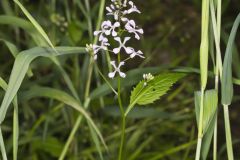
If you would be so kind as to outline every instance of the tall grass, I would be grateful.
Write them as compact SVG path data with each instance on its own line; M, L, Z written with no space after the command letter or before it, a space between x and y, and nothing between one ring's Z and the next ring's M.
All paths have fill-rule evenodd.
M224 114L225 131L226 137L227 154L229 160L234 160L231 134L230 123L229 110L228 108L232 101L233 93L232 59L233 49L233 45L239 23L239 15L237 18L233 26L228 42L226 50L223 65L222 62L221 51L220 47L221 37L221 12L222 2L221 0L217 1L209 0L211 1L203 0L202 3L202 34L200 52L200 59L201 81L201 102L195 102L196 104L200 103L200 112L196 111L197 115L197 119L199 116L198 133L198 142L195 160L199 160L201 156L202 158L206 160L208 151L210 149L209 145L202 145L202 138L207 137L205 138L211 141L213 133L213 159L216 160L217 158L217 129L218 109L213 113L215 116L212 121L213 126L209 128L206 134L203 134L203 130L202 123L207 119L203 119L209 111L213 109L203 103L205 99L204 96L206 93L205 91L207 83L207 72L209 72L208 65L208 46L212 47L211 50L213 66L214 66L215 80L215 90L218 96L219 85L219 81L221 85L221 101L223 106ZM215 51L211 43L212 42L208 40L209 36L214 36ZM213 98L207 101L214 101L218 97ZM209 24L213 28L210 28L213 32L209 32ZM212 127L213 132L210 131Z
M71 9L67 1L63 2L67 21L74 33L65 37L80 35L84 37L83 42L75 42L66 38L58 44L58 38L62 39L56 33L56 27L53 27L50 33L41 26L38 21L23 3L17 0L10 1L4 0L0 2L4 7L5 15L0 15L0 24L12 26L14 30L14 35L16 44L7 39L1 37L0 41L6 45L14 59L14 64L7 84L0 76L0 87L5 91L0 110L0 147L3 160L11 159L15 160L20 159L19 148L23 146L23 150L30 148L28 152L34 158L47 159L46 156L33 153L34 147L39 149L37 145L45 152L49 149L35 143L44 142L48 143L51 149L47 152L55 158L60 160L78 158L83 155L87 159L98 159L103 160L107 159L130 160L146 159L155 160L171 156L175 159L190 159L195 153L195 160L207 159L213 138L213 160L218 160L218 104L220 100L223 106L227 154L229 160L234 160L234 156L231 132L230 113L230 106L234 95L233 90L233 83L239 84L238 79L234 78L232 73L234 42L240 22L240 13L236 19L229 37L224 56L221 49L222 27L222 0L202 0L201 40L200 51L200 78L201 84L200 91L196 91L194 95L196 115L198 130L198 138L194 141L194 126L190 136L188 131L189 121L192 117L189 111L185 109L173 114L167 112L172 109L176 110L176 106L185 105L191 102L191 98L178 103L171 101L188 85L188 81L182 84L167 99L167 103L160 104L161 109L151 107L156 100L165 95L172 85L186 75L181 73L166 73L154 76L149 79L143 79L142 75L148 73L157 74L171 67L154 67L138 68L127 72L127 78L110 80L104 75L111 69L109 53L102 55L100 63L95 62L91 53L87 53L85 47L71 47L87 42L97 45L97 37L93 35L93 30L100 30L103 18L106 0L101 0L94 4L89 0L72 0L73 5ZM45 98L50 103L44 107L44 113L38 118L29 131L23 131L20 127L26 125L19 117L23 115L25 119L33 112L28 103L30 99ZM39 57L44 57L54 64L53 70L56 82L52 82L51 77L46 84L40 80L29 80L29 77L34 77L36 68L31 66L32 62L40 61ZM169 139L162 139L158 141L160 135L166 135L166 128L174 134L180 134L190 140L175 147L161 144L164 140L168 144ZM106 129L105 124L101 124L107 114L120 117L107 122L109 130ZM94 118L96 106L100 106L104 114L100 113L102 119L97 122ZM5 121L9 119L11 103L13 106L12 117L12 127L5 125ZM43 124L43 135L35 137L36 131ZM50 7L54 12L57 3L62 3L53 0ZM49 123L53 118L55 127L48 131ZM12 134L7 141L5 132L11 130ZM61 140L57 140L53 135L61 133ZM81 12L81 20L75 22L79 11ZM211 53L213 69L208 66ZM195 69L177 70L180 71L199 72ZM185 151L184 156L174 156L181 151ZM210 88L210 81L214 82L214 89ZM196 143L196 152L190 152ZM141 45L150 44L154 43L144 41ZM123 58L118 54L118 64ZM28 80L29 85L24 85L24 79ZM63 43L71 46L56 46ZM177 127L180 122L184 124L181 128ZM23 19L13 15L24 15ZM140 66L147 64L147 58ZM214 78L209 74L213 70ZM52 85L52 87L43 86L43 84ZM46 137L49 131L52 137ZM21 43L21 36L26 41ZM20 51L19 47L28 49ZM39 102L34 101L37 108ZM158 149L152 148L151 143ZM90 108L93 114L88 113ZM141 105L149 107L140 108ZM148 127L155 128L150 131ZM19 91L22 86L24 91ZM65 64L69 61L73 64ZM137 85L130 91L133 85ZM111 104L115 106L105 107ZM120 121L121 125L115 125ZM44 4L42 0L38 3ZM225 57L222 63L222 56ZM55 75L60 75L61 79ZM7 153L12 152L12 156Z

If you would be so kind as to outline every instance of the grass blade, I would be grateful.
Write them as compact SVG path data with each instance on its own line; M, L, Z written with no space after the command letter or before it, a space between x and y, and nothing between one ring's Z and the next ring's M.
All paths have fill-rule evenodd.
M56 89L45 87L33 87L31 90L26 93L25 94L23 97L24 100L30 99L34 97L44 97L48 98L55 99L64 103L67 105L71 106L74 109L79 112L84 116L96 133L102 142L105 147L107 148L102 135L92 119L86 111L79 103L79 102L72 97L66 93L62 91Z
M7 110L11 102L16 95L18 90L19 89L22 82L28 69L31 62L39 56L46 57L58 56L63 55L76 53L75 54L81 53L85 53L85 48L77 47L57 47L56 50L58 51L58 55L56 55L54 50L50 48L37 47L35 48L23 51L16 57L10 78L7 91L6 92L3 99L0 110L0 123L2 123L6 115Z
M225 54L223 68L223 69L222 88L222 104L225 105L230 105L232 101L233 93L233 88L232 71L232 52L234 44L234 42L239 25L240 21L240 14L239 14L236 19L232 28L231 33L229 37L229 38Z
M0 144L2 155L3 160L7 160L7 158L5 146L2 133L1 126L0 129Z
M209 151L212 137L213 136L213 132L216 119L217 106L218 102L218 94L217 90L207 90L204 95L203 106L204 106L203 111L203 120L202 125L203 133L203 137L201 149L201 156L203 160L207 158L207 155ZM200 112L201 91L197 91L196 93L195 91L195 107L197 122L197 124L199 124Z
M19 132L19 128L18 113L18 106L17 97L15 97L13 101L14 108L13 117L13 160L17 160L18 144ZM0 77L0 87L4 89L6 91L8 86L6 82Z
M43 37L49 45L53 48L54 48L54 46L48 37L46 33L42 28L37 22L25 8L18 0L14 0L14 1L20 8L25 15L34 26Z
M26 31L26 33L28 33L36 43L37 44L40 46L46 46L46 42L45 41L42 37L41 35L40 37L38 33L32 24L24 19L18 17L5 15L0 15L0 24L5 25L10 25L14 27L19 27Z
M1 41L6 45L13 56L16 57L19 52L18 48L12 43L6 40L2 39L0 39L0 41Z
M217 109L218 99L218 95L216 90L207 90L204 95L204 101L203 118L203 134L205 134L208 129L211 122L212 121ZM195 91L195 107L197 122L199 122L200 108L201 91L197 91L196 93Z
M232 145L231 130L230 126L229 111L228 107L229 107L228 105L224 105L224 120L225 126L226 142L227 149L228 159L230 160L234 160L233 150Z

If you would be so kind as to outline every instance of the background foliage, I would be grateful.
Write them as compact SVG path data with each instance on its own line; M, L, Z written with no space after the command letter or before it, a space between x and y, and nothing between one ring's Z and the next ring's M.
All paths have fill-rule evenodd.
M123 103L126 108L127 106L132 88L141 78L142 73L159 73L174 70L189 72L191 73L178 83L169 94L164 96L154 104L142 107L136 107L129 115L127 122L127 143L126 152L128 156L126 160L153 160L157 159L176 160L189 160L194 158L197 129L194 111L194 98L193 91L199 89L199 77L198 73L199 63L199 50L201 26L201 3L197 0L192 1L184 0L155 0L147 1L135 0L142 12L141 16L136 18L145 30L144 37L140 46L145 55L146 59L137 61L129 65L127 71L131 68L138 68L129 72L129 79L123 82L124 88L122 92ZM68 93L67 85L63 79L61 73L53 62L45 58L41 58L31 64L31 68L25 78L18 94L19 108L19 125L20 130L18 159L42 160L55 159L60 155L67 138L78 116L76 111L53 99L41 98L28 99L29 95L36 85L55 88ZM44 29L55 46L70 46L83 47L92 41L91 33L89 33L89 22L82 11L81 7L85 7L73 0L68 1L64 0L22 0L21 2L24 6ZM0 77L8 82L14 59L13 54L42 44L37 44L39 36L27 23L15 20L11 23L11 19L2 17L3 15L14 16L27 20L20 10L14 3L7 0L0 0ZM92 100L88 111L101 132L109 149L109 154L103 149L104 155L109 159L113 159L118 147L120 136L119 113L116 99L100 76L95 71L91 85L91 94ZM67 155L68 159L94 160L99 158L97 149L94 144L87 122L83 122L79 128ZM88 56L84 55L62 56L59 61L70 76L80 98L84 98L84 87L86 83L87 64ZM240 9L240 2L236 0L229 1L225 0L223 6L222 33L228 35L234 20ZM234 97L231 115L234 148L239 148L239 119L238 113L239 95ZM12 157L12 117L13 107L11 107L2 126L2 130L5 140L7 153ZM220 107L219 130L219 159L226 159L225 141L224 137L222 111ZM99 5L99 1L91 0L90 5L90 12L93 31L96 25ZM102 58L102 63L99 63L99 67L106 76L108 73L106 59ZM240 67L237 58L233 58L235 70L234 76L240 78L239 72ZM16 47L9 51L8 47L12 42ZM235 90L236 95L240 92L236 85ZM0 90L1 100L5 91ZM236 42L239 49L239 33Z

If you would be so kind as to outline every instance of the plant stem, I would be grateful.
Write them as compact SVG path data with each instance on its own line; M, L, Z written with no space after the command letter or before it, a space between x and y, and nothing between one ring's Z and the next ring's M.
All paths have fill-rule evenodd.
M201 95L200 110L199 122L198 129L198 140L197 144L196 155L195 160L199 160L200 159L201 149L203 134L203 115L204 99L204 90L202 87L201 91Z
M218 114L216 110L216 120L214 126L214 131L213 146L213 160L217 160L217 125L218 119L217 121Z
M219 47L219 53L216 54L216 62L217 60L216 67L216 71L215 84L215 88L218 92L219 78L219 71L221 76L222 73L220 72L222 72L220 68L219 70L219 65L221 69L222 65L222 63L220 50L221 30L221 12L222 0L218 0L217 3L217 29L218 45L220 46L216 46L216 49L217 51ZM217 160L217 128L218 118L217 120L218 114L218 110L217 108L216 115L216 119L214 128L214 132L213 147L213 160ZM221 80L221 77L220 78Z
M231 130L230 126L229 113L228 105L223 105L224 109L224 118L225 126L226 140L227 152L228 156L228 160L234 160L233 151L232 145Z
M7 160L6 150L5 147L2 133L1 126L0 127L0 141L2 156L3 160Z
M64 160L66 154L68 150L68 148L73 139L76 132L78 128L83 117L81 116L80 115L77 119L71 132L66 143L65 144L60 156L58 160Z
M90 88L92 75L93 69L94 61L91 55L89 62L88 69L87 86L86 84L85 95L84 107L86 110L89 106L90 101L91 101L89 97ZM81 123L83 118L82 115L79 115L74 125L74 127L71 132L69 137L68 138L67 143L66 143L59 159L59 160L63 160L66 155L68 149L70 144L72 141L77 131L77 127L78 129ZM102 19L103 15L105 3L105 0L101 0L100 5L98 18L96 30L98 30L100 27L101 22L103 18ZM87 21L88 19L88 25L90 25L88 29L89 29L89 33L90 39L93 39L93 36L91 32L90 34L90 29L92 32L92 22L89 22L91 19L87 13L85 13L85 11L81 6L83 5L79 5L80 3L81 1L75 1L79 3L77 3L83 10L81 11L84 11ZM97 41L97 37L96 38L95 36L93 41L95 45ZM88 11L90 14L90 8L89 4L86 4L89 10ZM87 1L85 1L85 3L90 3Z
M121 120L122 125L121 132L121 139L119 151L118 158L118 160L122 160L123 156L123 151L125 140L125 131L126 123L125 125L126 121L124 111L124 109L122 105L121 94L121 78L119 75L118 80L118 101L121 114L122 122ZM120 56L120 52L118 55L118 62L119 64L121 60Z

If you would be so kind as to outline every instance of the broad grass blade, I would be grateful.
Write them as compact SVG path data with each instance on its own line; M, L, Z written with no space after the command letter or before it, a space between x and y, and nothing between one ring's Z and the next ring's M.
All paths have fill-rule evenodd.
M207 90L204 95L204 101L203 118L203 133L207 133L206 132L216 112L217 108L218 100L218 96L217 91L213 89L214 90ZM196 116L197 122L199 121L200 107L200 105L201 91L197 91L194 96L195 98L195 106Z
M212 138L214 129L214 127L216 120L216 114L217 110L218 98L217 90L213 90L215 89L211 90L207 90L204 95L203 121L203 137L201 149L201 156L203 160L206 160L209 151ZM199 120L200 109L201 91L198 91L196 92L195 93L195 107L197 123ZM198 122L197 124L199 124Z
M19 89L22 82L28 69L31 62L38 57L42 56L43 57L47 57L51 58L53 56L57 56L71 54L76 53L74 54L85 53L85 48L77 47L57 47L56 50L58 51L58 55L56 55L55 51L51 48L36 47L36 48L31 49L23 51L17 55L12 71L9 82L8 87L1 105L0 112L0 123L2 123L5 118L7 110L11 102L16 95L18 90Z
M229 38L225 54L223 66L223 74L221 87L222 99L222 104L225 105L230 105L232 101L233 95L233 87L232 70L232 54L234 43L234 42L239 25L240 21L240 14L239 14L236 19L232 28Z
M64 104L68 105L83 115L86 119L94 131L98 136L105 147L107 148L105 142L101 133L92 119L86 111L79 103L77 100L76 100L71 96L65 92L60 90L46 87L33 87L31 90L24 94L22 98L26 100L36 97L44 97L54 99L64 103Z

